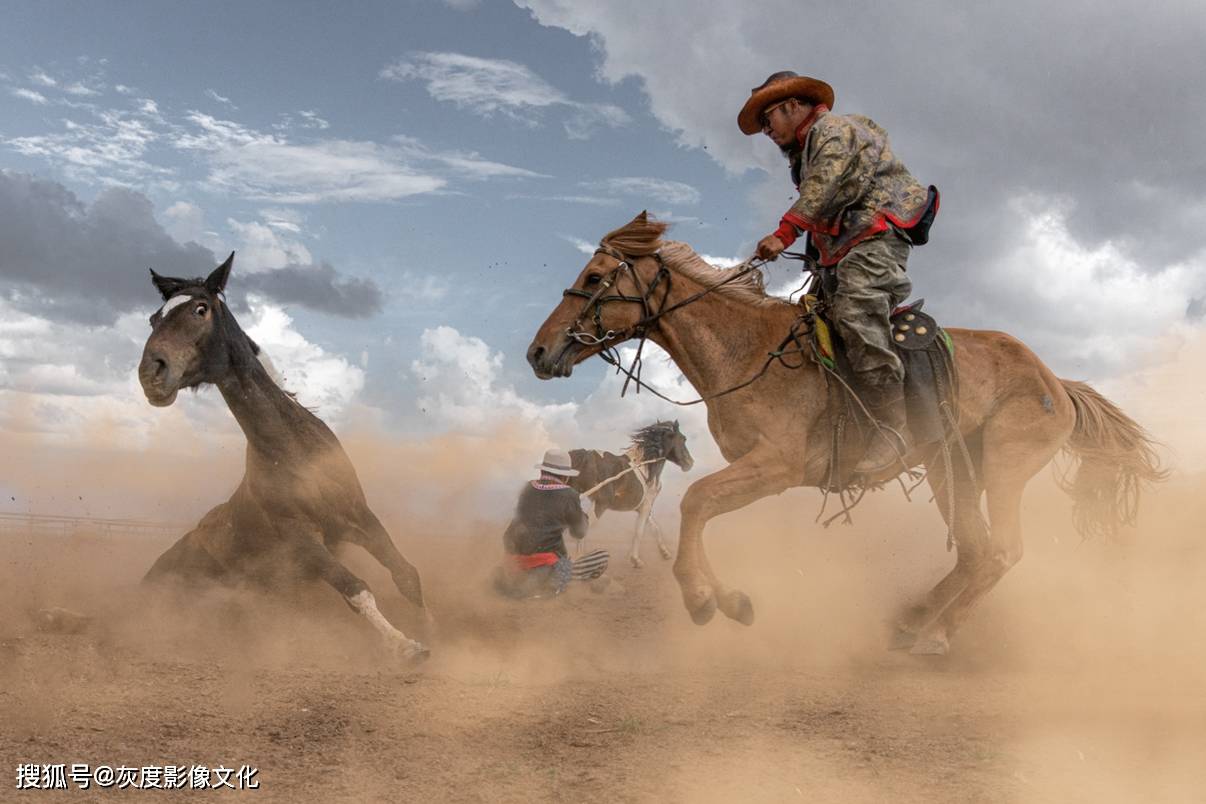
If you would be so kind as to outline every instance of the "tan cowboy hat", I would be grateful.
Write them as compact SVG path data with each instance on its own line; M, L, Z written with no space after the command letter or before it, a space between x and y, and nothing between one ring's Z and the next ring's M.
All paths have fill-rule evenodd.
M579 475L579 471L572 468L572 463L569 455L566 451L557 449L549 449L544 456L543 463L536 465L537 469L555 475L567 477L573 477Z
M751 95L738 115L738 124L741 131L748 136L761 132L762 128L759 118L766 107L783 100L791 98L800 98L814 105L824 104L832 109L834 102L834 90L830 85L821 80L799 75L791 71L781 71L773 74L761 85L751 90Z

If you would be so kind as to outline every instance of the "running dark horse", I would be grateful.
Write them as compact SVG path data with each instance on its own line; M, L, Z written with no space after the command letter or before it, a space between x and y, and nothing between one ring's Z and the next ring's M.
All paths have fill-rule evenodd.
M635 568L645 566L639 556L639 543L648 525L652 526L660 553L668 561L672 556L651 510L661 489L661 475L667 459L685 472L692 468L693 460L686 446L686 440L677 420L656 422L633 432L631 446L623 454L581 449L570 451L572 466L581 473L568 481L580 494L611 479L590 496L594 504L593 519L599 519L605 511L637 511L637 518L629 558Z
M204 280L161 277L152 270L152 280L166 303L150 318L152 329L139 366L139 380L150 404L161 407L172 405L180 389L215 384L247 438L245 475L230 500L217 506L154 563L144 579L149 582L174 577L192 581L248 582L270 587L291 579L324 580L379 633L387 645L408 660L426 655L427 649L398 630L381 614L367 585L343 566L331 552L341 541L361 546L389 570L399 591L427 615L418 572L398 551L386 530L369 507L353 467L337 439L327 425L278 386L262 362L259 347L241 330L223 296L233 261L234 253Z

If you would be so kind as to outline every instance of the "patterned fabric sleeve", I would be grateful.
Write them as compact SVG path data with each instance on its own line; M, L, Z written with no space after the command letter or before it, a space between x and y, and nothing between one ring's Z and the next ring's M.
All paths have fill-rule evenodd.
M866 185L858 179L861 144L853 126L841 125L839 116L828 115L815 127L810 139L806 165L799 186L800 197L783 218L802 229L835 236L840 232L842 210L856 202Z

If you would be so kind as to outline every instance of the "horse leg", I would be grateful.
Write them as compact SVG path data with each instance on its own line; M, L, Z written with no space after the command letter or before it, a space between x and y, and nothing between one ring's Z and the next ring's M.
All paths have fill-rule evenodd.
M664 535L650 510L648 523L653 529L658 548L661 555L664 560L670 560L673 555L666 543ZM650 507L652 510L652 503Z
M378 609L374 597L365 583L340 563L321 542L302 535L294 548L296 557L306 573L327 583L340 594L351 609L362 616L380 635L388 646L406 659L424 658L430 651L420 643L407 637L390 623Z
M739 509L763 497L780 493L793 485L802 472L798 467L789 467L775 448L763 441L756 448L728 466L693 483L684 495L681 505L682 517L679 550L674 566L674 573L680 587L684 603L694 622L701 625L711 620L717 607L727 616L747 625L753 623L754 613L750 599L742 591L726 589L715 575L708 561L702 542L703 527L715 516Z
M984 427L983 456L983 471L990 527L982 549L973 553L968 572L968 583L954 598L934 623L925 628L911 652L917 654L945 654L949 647L949 640L982 598L1022 557L1021 501L1026 482L1052 459L1070 432L1071 426L1067 419L1039 406L1040 394L1021 396L1001 406Z
M896 620L889 648L895 650L911 648L924 628L935 620L970 581L972 566L985 548L988 536L988 529L980 510L981 486L974 482L961 456L955 455L953 461L954 503L953 520L945 468L941 461L927 467L927 479L944 522L953 531L956 545L956 565L922 599L913 605L905 607ZM978 476L980 471L979 448L978 440L968 444Z
M426 609L420 577L417 569L404 558L392 540L388 532L374 514L370 512L365 521L358 527L349 529L344 538L362 547L389 571L399 592L419 609Z
M647 502L643 501L637 510L637 516L629 558L634 568L638 569L643 568L644 564L639 555L639 543L643 535L650 517L650 506Z

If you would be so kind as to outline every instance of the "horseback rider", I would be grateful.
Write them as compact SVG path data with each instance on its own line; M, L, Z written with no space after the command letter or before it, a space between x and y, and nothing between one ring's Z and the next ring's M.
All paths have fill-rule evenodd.
M907 298L912 287L905 268L911 246L924 244L940 201L936 188L922 186L891 151L886 132L866 116L833 114L834 90L826 82L787 71L774 73L753 91L738 116L739 129L747 135L764 132L786 156L800 197L783 216L777 229L757 243L757 257L773 260L803 233L809 233L807 253L836 278L836 291L827 283L829 313L843 341L859 395L879 426L903 434L905 422L903 365L893 345L889 319L892 310ZM854 471L860 475L876 474L898 461L896 446L886 437L873 438Z

